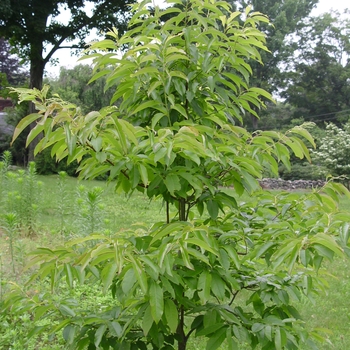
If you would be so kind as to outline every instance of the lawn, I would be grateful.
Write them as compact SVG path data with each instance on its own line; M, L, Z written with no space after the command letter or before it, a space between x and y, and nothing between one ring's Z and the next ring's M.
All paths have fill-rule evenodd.
M6 181L6 188L2 178L0 204L2 211L2 228L0 232L0 301L13 280L22 285L30 274L25 268L29 258L26 254L38 246L55 247L68 239L87 234L97 230L109 235L128 228L132 225L149 226L156 221L165 220L165 211L161 201L150 201L140 193L135 193L129 198L115 193L113 185L100 181L79 181L74 178L61 178L57 175L49 176L35 176L31 179L25 178L24 174L12 174ZM322 272L329 285L328 294L322 293L311 302L305 299L300 306L308 328L323 328L330 342L321 345L321 349L350 349L350 332L349 328L350 306L347 302L350 298L350 260L337 258L334 262L328 264ZM27 334L31 327L30 315L25 313L20 317L8 318L0 316L0 328L5 329L0 334L0 349L62 349L64 344L61 336L51 338L47 336L28 341ZM79 297L82 307L93 309L95 307L102 308L111 301L110 296L102 293L98 286L77 286L74 291L62 290L68 296ZM16 210L23 218L17 217L15 229L10 230L4 213L10 209ZM199 350L206 348L203 341L194 340L190 349ZM340 206L344 210L350 207L350 201L342 197ZM45 282L36 288L44 293L50 288ZM22 218L27 223L19 230L17 225ZM24 202L26 206L31 205L33 209L23 207ZM249 349L243 345L240 349ZM32 219L25 218L32 214ZM11 256L11 245L13 251Z

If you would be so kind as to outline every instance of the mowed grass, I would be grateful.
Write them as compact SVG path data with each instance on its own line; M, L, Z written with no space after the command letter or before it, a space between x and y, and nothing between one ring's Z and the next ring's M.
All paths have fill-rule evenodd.
M136 224L152 225L153 222L165 220L165 210L162 201L151 201L143 194L136 192L129 198L115 193L113 185L100 181L79 181L74 178L67 178L65 182L67 196L66 207L66 224L65 232L60 232L60 225L59 204L63 194L58 187L58 176L51 176L39 176L38 179L43 182L40 199L38 221L36 227L36 234L32 237L27 237L23 235L18 236L15 243L16 275L11 274L9 252L8 238L5 233L0 231L0 248L1 268L0 275L1 279L0 298L6 289L6 284L9 280L16 279L20 284L28 277L28 273L24 269L28 258L25 254L39 246L55 247L74 235L75 224L78 214L77 199L79 186L84 186L88 189L99 187L103 188L102 201L104 205L102 213L107 223L106 228L111 235L121 230L125 230ZM313 303L305 299L300 303L299 308L309 329L318 328L328 329L325 333L330 342L320 346L321 349L350 349L350 259L338 259L326 265L326 279L329 285L328 294L320 294L315 298ZM191 343L189 350L200 350L205 349L205 340L194 339ZM342 210L350 210L350 200L342 197L339 205ZM241 345L240 350L250 349L247 345ZM240 298L238 302L244 303L244 298ZM225 345L223 344L220 349L225 350Z

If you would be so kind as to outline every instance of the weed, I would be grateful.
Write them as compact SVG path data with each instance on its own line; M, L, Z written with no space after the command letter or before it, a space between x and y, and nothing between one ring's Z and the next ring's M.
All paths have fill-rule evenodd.
M9 244L10 255L11 259L12 267L13 274L15 275L16 271L15 270L15 264L14 247L14 243L18 229L18 224L17 215L14 213L8 213L4 215L3 223L2 227L7 235L8 240Z

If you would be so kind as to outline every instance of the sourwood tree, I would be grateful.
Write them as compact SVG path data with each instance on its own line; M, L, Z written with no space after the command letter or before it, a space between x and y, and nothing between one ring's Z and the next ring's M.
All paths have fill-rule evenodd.
M31 334L46 331L54 333L62 330L69 349L190 349L192 337L205 338L206 349L215 350L222 344L229 349L237 349L239 344L266 349L297 349L314 346L314 339L322 338L317 331L307 331L293 300L309 297L324 287L317 273L323 261L348 252L348 216L337 211L338 194L349 194L342 185L330 182L323 188L306 194L262 192L258 181L265 169L277 174L279 160L289 167L290 153L310 159L307 143L314 144L306 129L297 126L284 134L272 131L250 133L238 125L246 113L253 113L250 105L263 106L262 97L270 99L270 95L262 89L249 86L252 60L261 61L260 50L266 50L264 34L257 28L260 22L269 22L260 12L231 12L227 2L209 0L172 1L168 4L183 4L185 8L151 9L148 0L134 5L129 30L122 36L114 29L108 33L108 39L92 45L95 71L92 81L106 75L107 86L116 87L112 100L121 104L84 114L76 106L57 97L49 97L46 85L42 90L16 89L21 99L33 101L39 112L25 117L16 128L14 139L33 121L38 122L28 137L28 144L41 131L45 135L36 148L36 153L50 146L57 159L78 160L81 176L86 178L107 175L117 191L129 195L138 190L151 199L162 199L166 208L164 221L147 228L140 227L109 236L93 235L68 242L64 247L36 249L32 264L40 264L25 288L16 285L4 298L1 309L2 313L31 312L34 322L41 322ZM77 299L59 297L63 282L73 289L76 283L98 283L104 292L111 293L114 301L94 313L83 309ZM28 291L37 279L50 280L53 294ZM56 325L45 326L41 319L55 319Z

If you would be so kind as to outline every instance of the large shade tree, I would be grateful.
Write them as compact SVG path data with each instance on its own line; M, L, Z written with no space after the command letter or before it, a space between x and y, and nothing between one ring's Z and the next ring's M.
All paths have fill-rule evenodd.
M19 1L13 0L2 0L0 3L0 36L9 40L11 44L17 48L18 54L30 63L30 87L41 89L45 67L57 50L63 47L68 47L63 43L77 39L80 42L70 47L84 47L86 37L93 29L104 30L111 27L124 28L127 20L128 4L135 2L132 0L93 0L89 1L77 0L45 0L47 1L35 0ZM64 10L67 14L68 22L64 23L57 18ZM91 15L85 10L88 4L92 5Z
M21 66L18 56L12 54L11 45L5 39L0 37L0 75L2 75L3 79L0 84L0 90L4 90L8 86L18 86L22 84L26 81L28 75L26 70Z
M63 99L74 103L80 106L84 112L101 109L101 108L109 105L109 102L113 94L113 90L104 91L106 83L106 79L99 79L89 84L89 81L93 73L93 68L88 65L79 64L72 68L61 67L59 76L54 79L49 79L49 84L52 88L52 92L60 95Z
M283 96L296 108L295 117L303 116L307 120L311 120L322 124L326 121L335 121L339 117L348 117L350 106L350 84L349 80L350 74L350 20L346 18L342 18L338 12L330 12L311 19L306 23L309 25L298 32L299 45L300 49L294 64L291 69L289 85Z
M294 53L299 44L293 39L293 35L298 30L303 27L311 12L317 4L319 0L288 0L284 1L268 0L229 0L239 9L245 8L250 4L254 10L266 14L272 23L261 23L259 27L266 35L266 42L270 52L262 52L262 57L263 65L252 61L251 64L254 74L250 79L252 84L275 94L285 87L286 77L285 72L285 68L293 61ZM252 119L253 129L257 129L259 120L254 117Z

